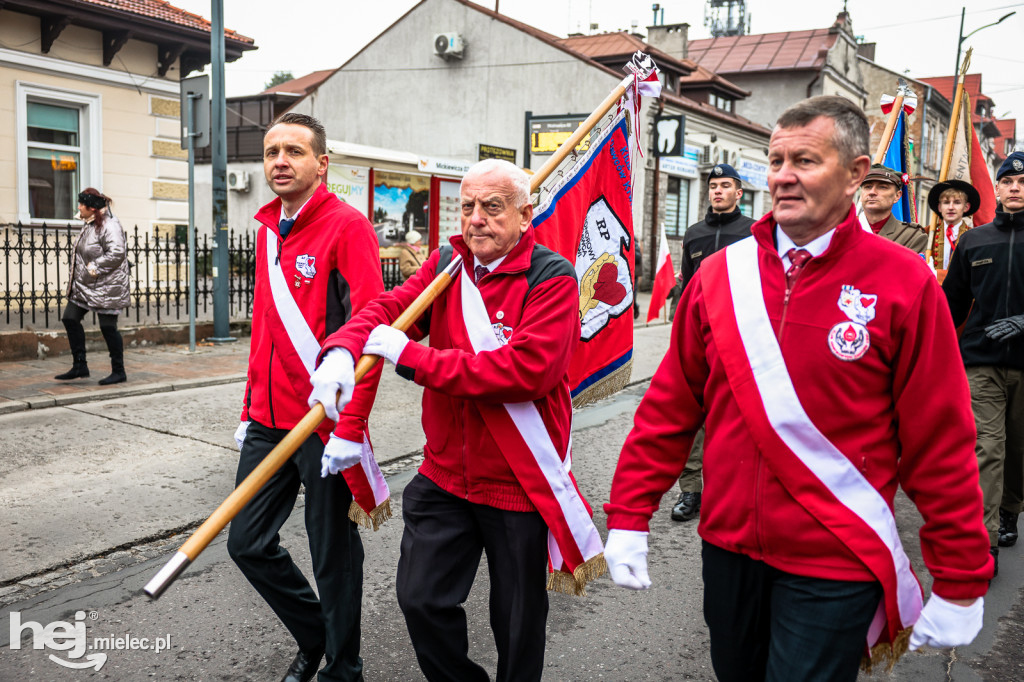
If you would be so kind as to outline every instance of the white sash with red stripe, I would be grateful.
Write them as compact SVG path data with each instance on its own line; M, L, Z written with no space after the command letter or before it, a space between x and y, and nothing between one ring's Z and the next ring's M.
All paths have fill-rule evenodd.
M921 589L902 546L893 515L886 501L844 454L818 430L800 403L768 314L761 284L757 242L751 237L726 248L726 267L734 314L744 352L758 392L759 402L778 437L836 499L866 525L887 550L891 565L881 570L869 561L865 562L876 575L895 575L895 585L880 577L888 596L880 605L868 635L868 647L878 642L888 620L885 608L887 602L898 607L898 621L904 629L916 622L922 606Z
M277 256L278 236L268 228L264 227L267 271L274 307L292 345L309 375L315 370L317 359L321 351L321 345L312 331L289 289L284 273ZM342 472L353 494L353 501L363 513L353 520L376 529L381 515L373 513L389 500L390 494L386 481L375 459L368 435L364 429L360 465L351 467Z
M577 585L567 591L582 595L585 582L603 573L603 544L586 505L570 475L570 457L567 449L564 459L558 452L535 404L528 401L519 403L504 403L504 408L529 451L547 483L546 490L534 490L518 475L516 459L502 452L527 494L549 527L548 548L552 567L555 571L574 576ZM495 335L482 297L472 278L464 275L460 278L463 319L474 353L494 351L501 347ZM549 588L562 589L557 580L549 581ZM501 447L502 439L495 438Z

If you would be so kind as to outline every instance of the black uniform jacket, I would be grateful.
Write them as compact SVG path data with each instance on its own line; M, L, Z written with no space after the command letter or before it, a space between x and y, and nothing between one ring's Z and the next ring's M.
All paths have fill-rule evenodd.
M1024 334L1004 342L994 342L986 337L984 328L996 320L1024 313L1024 212L1010 213L998 210L994 221L965 232L952 255L947 274L942 286L949 303L954 322L958 325L967 320L959 345L966 366L990 365L1024 369Z

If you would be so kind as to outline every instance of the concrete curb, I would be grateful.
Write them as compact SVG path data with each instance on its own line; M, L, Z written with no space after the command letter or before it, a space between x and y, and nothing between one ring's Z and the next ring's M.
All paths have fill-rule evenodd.
M0 415L29 410L36 410L94 402L117 398L139 396L240 382L244 382L247 377L246 373L238 373L219 377L208 377L160 382L70 394L59 396L35 396L22 400L0 400Z

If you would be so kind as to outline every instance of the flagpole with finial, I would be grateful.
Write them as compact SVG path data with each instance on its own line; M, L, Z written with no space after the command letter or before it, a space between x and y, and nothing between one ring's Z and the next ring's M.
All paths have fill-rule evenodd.
M903 109L905 99L913 93L907 83L903 78L899 78L897 93L878 146L874 158L873 163L878 164L882 163L891 142L899 116Z
M959 72L945 145L943 153L938 182L945 182L948 176L957 129L960 124L960 117L964 92L964 78L969 67L973 48L968 48ZM941 232L936 234L940 215L933 213L929 225L927 246L925 254L926 261L935 265L934 250L936 240L944 242Z

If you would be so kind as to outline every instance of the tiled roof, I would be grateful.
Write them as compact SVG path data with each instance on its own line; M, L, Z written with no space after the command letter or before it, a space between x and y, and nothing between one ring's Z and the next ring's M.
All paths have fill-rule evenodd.
M211 31L211 22L201 16L173 6L165 0L80 0L83 4L97 6L159 20L185 27L207 32ZM245 43L253 44L255 40L230 29L225 29L225 38Z
M689 59L679 59L661 51L633 35L624 31L587 36L580 35L559 39L559 43L595 59L630 55L639 49L650 55L661 68L669 64L675 64L678 70L686 74L680 77L681 86L717 85L722 89L740 97L750 96L750 92L745 90Z
M688 45L688 57L709 70L721 74L731 74L777 70L815 70L824 67L826 52L836 43L838 32L828 29L815 29L798 31L723 37L690 41Z
M999 136L993 139L993 149L999 162L1006 158L1006 141L1010 141L1010 148L1012 149L1016 142L1016 119L1003 119L1001 120L993 120L994 124L999 131Z
M932 86L952 103L954 96L954 76L942 76L940 77L920 78L919 80ZM979 97L990 100L987 96L981 93L982 81L982 74L966 74L964 77L964 90L970 97L972 102L976 102Z
M269 88L263 91L264 94L271 93L281 93L305 95L315 89L325 80L337 70L335 69L327 69L313 72L304 76L292 79Z

